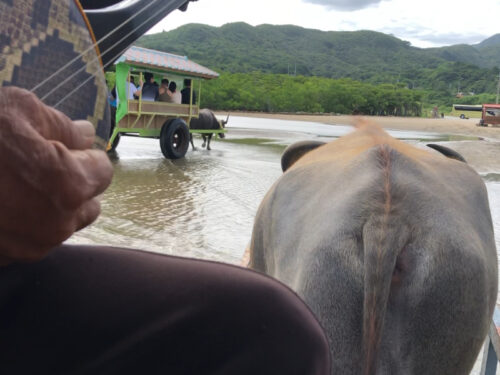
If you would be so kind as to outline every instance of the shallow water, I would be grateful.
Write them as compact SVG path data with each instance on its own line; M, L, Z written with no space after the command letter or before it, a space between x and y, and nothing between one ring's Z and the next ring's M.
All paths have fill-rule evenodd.
M255 211L264 194L281 173L279 162L282 146L264 146L216 142L212 142L213 151L189 151L184 160L170 161L163 158L157 140L124 137L118 149L118 159L114 161L115 173L112 185L101 198L102 214L95 224L76 235L71 242L98 244L104 243L117 246L134 247L170 254L238 263L249 240ZM199 146L201 140L195 139Z

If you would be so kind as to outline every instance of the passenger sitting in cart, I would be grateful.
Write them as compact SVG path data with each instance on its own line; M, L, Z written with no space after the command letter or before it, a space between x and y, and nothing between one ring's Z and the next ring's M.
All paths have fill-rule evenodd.
M161 102L170 103L181 104L181 93L177 89L177 85L173 80L169 83L168 79L163 79L161 86L159 90L159 96L158 100Z
M181 91L182 99L182 104L190 104L191 90L191 79L184 79L184 87ZM196 94L193 90L192 97L192 105L196 104Z
M127 95L127 99L130 100L138 99L139 95L139 91L135 85L134 78L134 77L130 75L128 76L127 77L127 81L125 86L126 88ZM118 106L119 102L119 98L120 97L116 96L116 107ZM116 85L114 89L115 91L115 96L116 94Z
M171 81L169 85L169 90L171 93L172 103L181 104L182 99L181 94L178 90L177 92L177 86L175 82L173 81Z
M161 84L159 90L159 96L158 100L161 102L171 102L171 93L169 90L169 80L165 78L166 79L162 79Z
M138 89L135 83L135 80L133 76L129 75L127 79L128 80L127 85L127 96L128 100L133 100L138 98L138 94L137 93Z
M154 101L158 100L159 94L159 89L158 84L154 81L154 77L152 73L145 73L144 76L146 82L142 83L140 88L137 90L136 95L137 96L142 94L142 101Z

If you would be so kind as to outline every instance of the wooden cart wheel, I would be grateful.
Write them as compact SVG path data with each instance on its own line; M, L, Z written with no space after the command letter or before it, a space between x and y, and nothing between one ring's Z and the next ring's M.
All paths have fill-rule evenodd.
M164 156L169 159L178 159L184 157L189 147L189 129L186 123L181 119L175 119L164 124L160 134L160 147Z

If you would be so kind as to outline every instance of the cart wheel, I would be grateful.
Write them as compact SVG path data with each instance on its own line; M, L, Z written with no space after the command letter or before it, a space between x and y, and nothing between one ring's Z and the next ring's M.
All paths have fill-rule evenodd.
M465 119L465 115L463 114L461 114L460 117L460 119Z
M111 147L108 151L108 152L112 152L116 150L120 141L121 135L119 132L113 141L112 145L111 143Z
M175 119L164 124L160 134L160 147L164 156L169 159L176 159L184 157L189 147L189 130L187 124L181 119Z

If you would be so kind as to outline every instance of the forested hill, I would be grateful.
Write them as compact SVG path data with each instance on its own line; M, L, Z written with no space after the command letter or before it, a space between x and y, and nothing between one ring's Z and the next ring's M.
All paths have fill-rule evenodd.
M497 34L475 45L470 45L462 44L445 47L423 50L445 60L455 62L453 61L476 65L480 67L487 68L500 67L500 34Z
M188 56L193 60L223 73L245 73L257 71L265 73L290 74L336 78L348 78L375 83L403 83L412 88L416 87L443 91L459 89L473 91L478 93L495 91L496 85L495 79L500 61L500 34L492 37L477 45L460 45L440 48L424 49L413 47L407 42L386 34L370 31L340 32L325 32L288 25L284 26L262 25L254 27L244 23L231 23L218 28L199 24L190 24L171 31L145 36L137 43L142 46Z
M412 65L422 64L435 67L441 60L429 55L418 54L407 43L387 35L369 31L347 32L325 32L292 26L280 26L264 25L253 27L244 23L231 23L219 28L196 24L187 25L172 31L144 37L138 43L144 47L185 54L194 60L212 67L231 73L258 71L268 73L286 74L291 72L307 76L311 75L336 78L349 76L359 78L366 78L374 69L382 71L397 65L395 59L404 62L410 61Z

